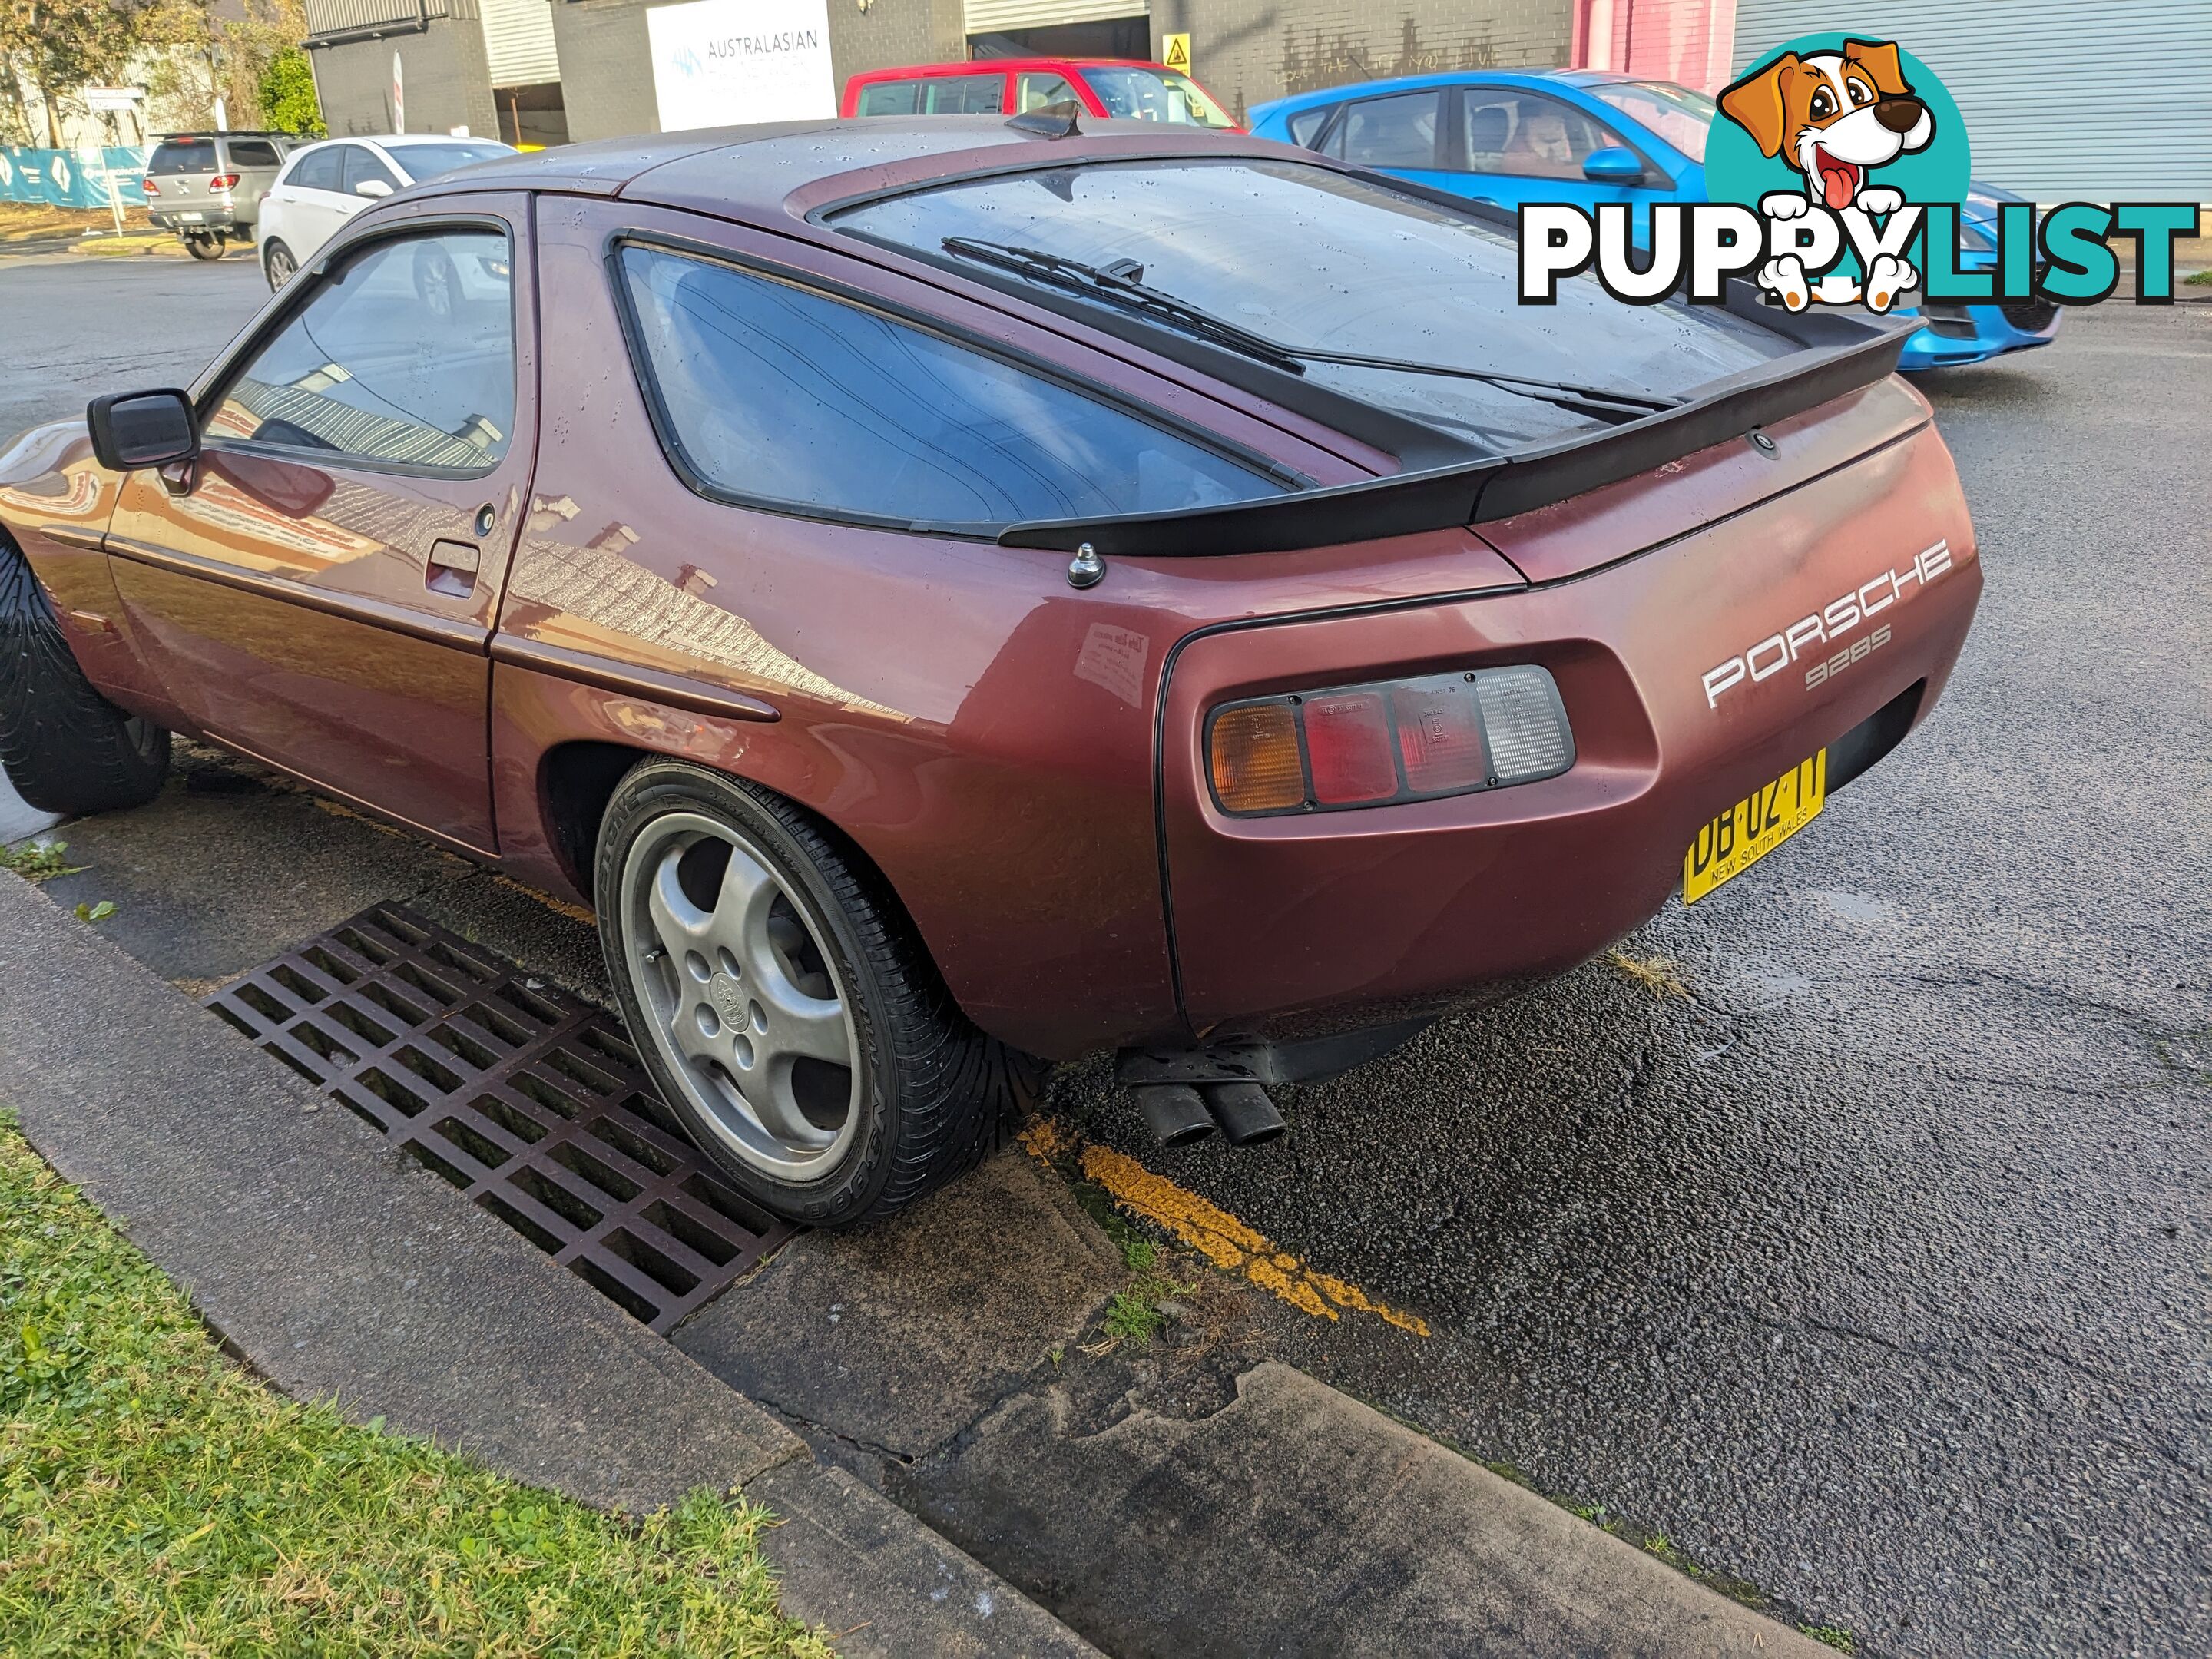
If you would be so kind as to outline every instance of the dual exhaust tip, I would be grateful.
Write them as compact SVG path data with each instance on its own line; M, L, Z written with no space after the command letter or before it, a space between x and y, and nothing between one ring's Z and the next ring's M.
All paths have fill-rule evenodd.
M1263 1086L1251 1081L1200 1084L1164 1083L1138 1085L1131 1088L1151 1131L1162 1146L1172 1147L1193 1144L1219 1130L1232 1146L1261 1145L1281 1136L1287 1125Z

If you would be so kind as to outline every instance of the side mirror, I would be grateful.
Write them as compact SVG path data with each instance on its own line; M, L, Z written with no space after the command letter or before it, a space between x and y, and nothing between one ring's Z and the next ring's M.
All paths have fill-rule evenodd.
M162 389L135 393L114 394L94 399L88 406L87 419L94 454L103 466L118 471L157 468L196 459L200 453L200 436L194 410L185 391Z
M1644 165L1634 152L1624 147L1612 146L1594 150L1583 162L1583 176L1589 182L1618 185L1632 185L1644 182Z
M357 184L354 188L354 193L363 198L373 199L382 199L393 194L392 186L386 181L377 179L366 179Z

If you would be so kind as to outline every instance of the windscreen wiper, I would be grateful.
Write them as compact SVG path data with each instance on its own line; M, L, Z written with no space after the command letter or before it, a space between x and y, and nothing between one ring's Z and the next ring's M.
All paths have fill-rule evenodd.
M1618 424L1680 405L1686 400L1502 373L1285 345L1238 326L1142 282L1142 266L1129 259L1102 268L1036 249L953 236L942 239L941 247L957 257L1007 270L1063 291L1137 313L1290 374L1304 374L1306 363L1322 362L1352 368L1471 380Z

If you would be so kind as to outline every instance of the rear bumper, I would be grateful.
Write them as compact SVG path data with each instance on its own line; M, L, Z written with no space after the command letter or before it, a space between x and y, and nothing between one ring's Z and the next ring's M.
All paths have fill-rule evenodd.
M188 234L218 233L252 234L252 222L250 216L243 216L235 209L214 204L188 209L149 209L149 222L157 228Z
M1553 671L1574 728L1578 758L1570 772L1543 782L1444 799L1305 817L1231 819L1214 806L1194 744L1168 754L1161 777L1171 916L1182 1006L1200 1036L1286 1038L1382 1022L1504 994L1572 968L1650 917L1679 885L1684 854L1702 823L1893 705L1917 722L1936 702L1964 642L1982 584L1971 527L1948 451L1929 428L1723 521L1590 574L1464 601L1217 631L1188 641L1171 666L1164 731L1197 733L1206 709L1237 697L1494 664L1538 661ZM1823 612L1846 594L1861 596L1856 621L1760 654L1758 676L1709 696L1710 672ZM1881 638L1851 661L1853 645Z

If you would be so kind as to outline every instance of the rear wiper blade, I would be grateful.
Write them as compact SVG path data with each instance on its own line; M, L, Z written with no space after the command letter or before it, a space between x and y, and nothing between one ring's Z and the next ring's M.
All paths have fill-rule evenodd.
M959 257L1013 272L1042 283L1143 313L1291 374L1303 375L1302 354L1289 349L1146 284L1117 269L1103 269L1036 249L951 235L942 240L941 247Z
M1309 362L1476 380L1511 394L1529 397L1618 423L1682 404L1683 399L1490 371L1285 345L1229 322L1140 281L1142 268L1129 261L1104 269L1036 249L955 236L943 238L940 246L957 256L1007 270L1076 295L1136 312L1290 373L1302 374Z

